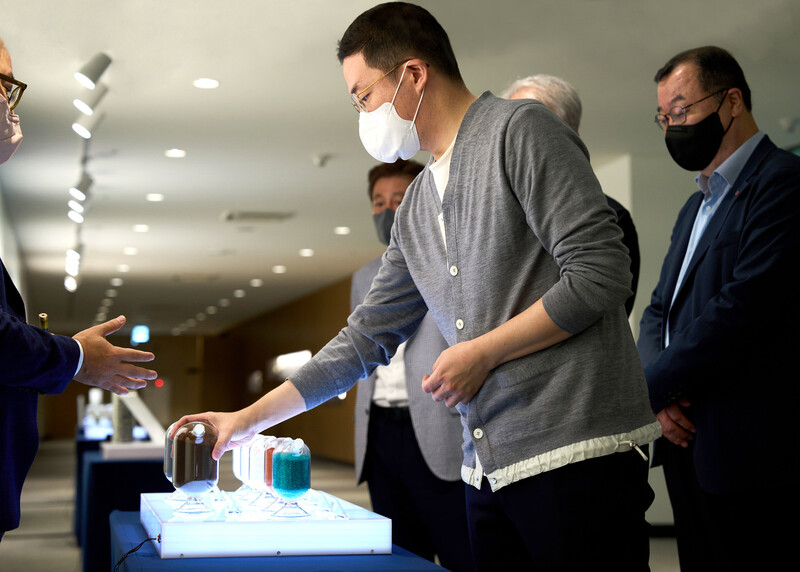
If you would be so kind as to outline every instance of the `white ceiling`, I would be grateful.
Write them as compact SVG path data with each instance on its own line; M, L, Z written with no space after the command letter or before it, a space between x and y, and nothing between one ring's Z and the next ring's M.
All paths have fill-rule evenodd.
M21 247L26 276L29 313L48 312L54 331L78 331L94 321L112 277L124 278L109 314L126 313L130 323L147 323L156 333L169 333L225 297L232 302L185 331L211 334L343 278L381 251L373 230L366 192L366 172L374 163L359 144L357 124L335 54L336 43L351 20L374 3L366 1L182 0L0 0L0 34L10 51L16 77L29 85L18 111L25 138L17 155L0 169L0 186ZM656 104L652 75L673 53L689 47L715 43L732 51L742 64L754 93L754 113L761 128L780 146L799 142L800 133L781 130L780 120L798 115L800 2L793 0L686 1L604 0L521 1L442 0L422 2L448 30L467 85L477 94L489 89L497 93L519 76L544 72L564 77L578 89L584 103L583 135L597 165L623 153L668 158L652 119ZM78 115L71 100L82 90L71 75L100 50L114 59L102 80L111 89L100 107L106 116L89 146L87 169L96 182L81 236L84 246L79 289L72 295L63 289L65 250L76 245L76 225L66 218L67 189L79 179L83 141L69 128ZM221 221L221 214L228 210L290 212L294 217L282 222L245 224ZM194 89L191 82L198 77L218 78L221 87L212 91ZM185 159L167 159L163 151L175 147L188 151ZM145 195L156 191L167 196L163 203L147 203ZM349 236L335 236L333 228L344 224L353 228ZM313 164L318 154L331 155L323 168ZM147 234L133 233L133 224L149 224ZM272 274L271 267L285 264L288 273ZM300 248L314 249L313 258L300 257ZM123 255L124 247L137 247L136 256ZM239 300L231 294L241 287L247 295ZM121 263L131 266L127 274L116 272ZM254 277L265 283L258 288L248 285Z

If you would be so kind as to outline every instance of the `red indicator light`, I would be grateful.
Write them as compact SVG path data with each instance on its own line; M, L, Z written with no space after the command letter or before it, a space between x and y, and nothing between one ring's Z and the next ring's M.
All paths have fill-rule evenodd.
M154 385L158 388L159 388L163 387L164 383L163 379L159 378L155 380Z

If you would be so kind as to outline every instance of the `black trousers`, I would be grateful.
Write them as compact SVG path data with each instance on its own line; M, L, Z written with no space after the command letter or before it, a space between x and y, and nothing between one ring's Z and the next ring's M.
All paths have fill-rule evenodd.
M369 423L367 452L365 460L365 473L374 512L392 519L392 543L431 561L438 555L441 566L456 572L473 570L469 545L464 494L464 483L460 481L446 481L438 478L429 470L417 443L409 416L390 416L386 411L382 416L380 408L373 406Z
M795 561L800 503L796 484L790 481L798 475L793 475L776 482L765 482L753 490L718 494L708 492L701 487L697 479L692 454L692 447L685 449L660 440L657 446L661 449L665 476L675 523L681 572L701 572L750 570L781 570L793 567L788 562ZM780 463L781 459L765 459L752 452L743 452L742 462L768 463L773 462Z
M649 536L644 514L655 496L647 481L648 463L635 450L578 462L517 481L492 493L485 477L481 490L467 486L467 505L471 544L477 570L481 572L498 570L559 571L613 570L617 572L649 570Z

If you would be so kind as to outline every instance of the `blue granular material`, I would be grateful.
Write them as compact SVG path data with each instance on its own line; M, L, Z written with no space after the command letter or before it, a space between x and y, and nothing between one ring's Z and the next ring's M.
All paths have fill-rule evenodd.
M273 456L273 488L281 497L292 499L300 497L310 489L310 456L306 454L294 454L290 452L275 452Z

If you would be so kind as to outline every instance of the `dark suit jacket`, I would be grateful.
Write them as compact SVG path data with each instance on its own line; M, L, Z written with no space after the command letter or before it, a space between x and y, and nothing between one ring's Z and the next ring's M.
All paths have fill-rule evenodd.
M627 249L631 262L631 267L632 279L631 286L632 294L625 302L626 315L630 316L633 308L637 291L640 268L640 255L638 243L638 235L630 213L624 206L610 196L606 195L607 204L615 211L617 218L617 223L623 231L623 235L622 242Z
M80 352L78 344L68 337L49 334L38 328L26 324L24 304L20 295L0 260L0 531L11 530L19 525L19 500L23 483L38 448L38 432L36 422L38 393L60 393L70 381L77 368Z
M638 348L644 366L654 413L684 396L692 403L686 411L697 427L692 448L698 481L708 492L726 492L749 489L789 477L797 467L798 451L794 415L798 394L797 352L800 326L795 277L800 255L800 158L779 149L766 137L759 144L703 233L671 310L669 306L702 194L694 193L679 214L657 286L642 318ZM670 346L664 350L666 320L669 318Z

